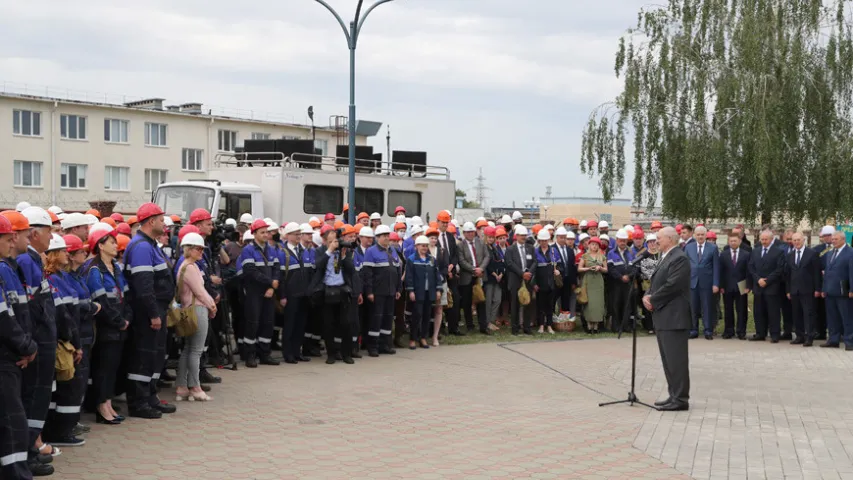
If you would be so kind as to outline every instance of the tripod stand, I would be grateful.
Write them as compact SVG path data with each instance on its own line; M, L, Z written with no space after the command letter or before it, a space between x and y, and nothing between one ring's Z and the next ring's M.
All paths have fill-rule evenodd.
M635 315L636 307L632 301L635 294L635 289L637 272L633 272L630 276L628 294L625 300L628 306L625 310L622 321L623 326L626 318L630 320L632 335L632 358L631 387L627 399L601 403L599 403L599 407L627 403L632 406L636 403L654 410L660 410L656 407L639 400L635 393L637 350L637 332ZM618 336L621 340L622 330L621 324Z

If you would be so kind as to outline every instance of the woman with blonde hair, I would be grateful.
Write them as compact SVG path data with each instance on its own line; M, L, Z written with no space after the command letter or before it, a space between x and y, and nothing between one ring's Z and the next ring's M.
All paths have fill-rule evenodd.
M209 319L215 317L217 309L214 299L209 295L204 287L204 280L197 263L204 255L204 239L198 233L187 233L181 240L180 246L183 252L184 260L177 274L178 299L183 307L194 307L199 327L193 335L186 337L179 361L177 373L176 388L176 400L203 401L213 400L203 390L199 379L200 371L200 361L208 331Z
M583 273L582 288L586 289L588 302L584 310L584 318L588 325L589 333L593 334L597 333L606 316L605 297L605 287L604 280L607 273L607 261L602 249L601 239L593 237L589 241L586 252L581 257L577 272Z

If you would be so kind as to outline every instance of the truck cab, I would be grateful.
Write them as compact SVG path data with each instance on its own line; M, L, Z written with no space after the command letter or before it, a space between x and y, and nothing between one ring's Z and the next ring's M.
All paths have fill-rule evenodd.
M176 214L186 221L189 217L190 213L197 208L203 208L211 212L212 217L221 223L228 218L238 219L242 213L249 213L255 218L264 218L262 189L255 185L236 182L224 182L219 180L207 179L164 183L160 185L154 193L153 202L160 206L166 214Z

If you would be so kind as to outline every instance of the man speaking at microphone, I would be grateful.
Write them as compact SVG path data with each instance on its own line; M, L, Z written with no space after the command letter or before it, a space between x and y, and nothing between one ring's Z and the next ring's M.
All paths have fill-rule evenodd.
M651 310L665 376L667 380L669 396L666 400L655 402L655 406L664 411L679 411L688 410L689 390L688 343L690 329L692 325L690 303L690 264L687 256L682 249L678 247L679 237L674 228L666 227L659 231L657 236L662 255L657 267L651 278L651 286L642 301L647 310Z

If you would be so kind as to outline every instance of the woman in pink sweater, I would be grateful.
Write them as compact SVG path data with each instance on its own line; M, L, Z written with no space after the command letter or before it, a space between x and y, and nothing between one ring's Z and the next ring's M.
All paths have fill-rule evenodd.
M198 321L198 329L192 336L186 337L177 370L176 393L176 401L207 401L212 399L203 391L199 380L200 366L200 359L208 332L208 318L213 318L216 314L217 308L214 300L205 290L203 277L196 263L202 258L204 250L204 240L198 233L188 233L182 238L181 245L184 259L180 269L177 273L179 298L182 306L191 306L195 308Z

